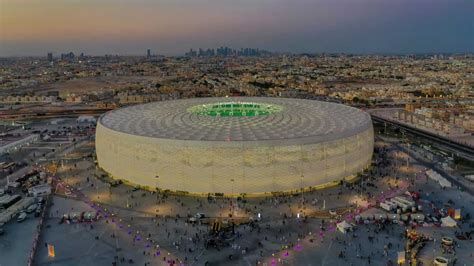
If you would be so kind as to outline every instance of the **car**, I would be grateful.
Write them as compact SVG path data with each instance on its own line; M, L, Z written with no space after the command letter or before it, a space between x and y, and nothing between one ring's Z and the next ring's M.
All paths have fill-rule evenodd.
M17 188L21 186L22 185L18 182L10 182L6 185L9 187L13 188Z
M194 216L198 219L201 219L206 218L206 215L202 213L198 213Z
M18 221L19 223L23 221L27 218L27 213L23 212L21 212L18 217L17 219L17 223Z
M42 209L40 205L36 210L34 215L35 217L39 217L41 215L42 211Z
M329 210L329 214L334 216L337 215L337 212L333 210Z
M45 201L43 197L40 197L38 200L38 204L40 204L40 205L44 203Z
M31 205L26 209L26 213L31 213L35 212L38 207L38 206L37 204L33 204Z

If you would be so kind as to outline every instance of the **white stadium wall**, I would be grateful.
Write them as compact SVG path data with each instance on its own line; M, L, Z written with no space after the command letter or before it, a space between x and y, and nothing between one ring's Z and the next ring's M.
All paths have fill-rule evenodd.
M163 190L182 191L193 193L259 193L296 190L302 187L311 187L329 183L354 175L370 165L373 151L374 139L372 125L369 120L365 129L348 136L333 140L314 143L301 143L282 140L272 141L212 141L168 139L135 135L113 130L103 125L99 118L96 135L96 152L100 167L116 178L125 180L131 183L152 188L158 187Z

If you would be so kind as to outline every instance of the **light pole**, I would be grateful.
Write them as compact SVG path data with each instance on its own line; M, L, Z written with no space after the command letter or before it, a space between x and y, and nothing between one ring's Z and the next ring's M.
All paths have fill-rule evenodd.
M232 216L234 216L234 209L235 211L233 199L234 189L234 179L230 179L231 183L231 202L232 212Z
M155 178L155 188L158 193L158 183L159 175L156 175Z
M298 171L297 167L293 166L289 166L289 170L290 169L294 172L295 176L297 175L299 171ZM300 189L302 185L302 180L300 183ZM296 195L297 193L297 189L295 189Z
M234 179L230 179L231 183L231 189L232 193L231 191L231 196L233 196L234 192L233 188L234 186Z
M303 205L304 203L304 193L303 180L304 176L305 175L301 174L301 184L300 182L301 190L301 201Z
M158 176L157 174L155 177L155 182L156 198L156 203L158 206L159 200L158 185L158 178L160 178L159 174Z

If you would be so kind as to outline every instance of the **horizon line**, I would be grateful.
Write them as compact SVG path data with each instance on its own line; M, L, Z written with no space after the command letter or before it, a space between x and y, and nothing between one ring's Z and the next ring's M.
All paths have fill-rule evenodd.
M268 52L272 55L337 55L372 56L380 55L381 56L399 56L422 55L474 55L474 50L467 52L443 51L417 52L346 52L342 51L336 52L323 52L325 51L317 52L294 52L276 51L272 51L264 49L256 48L250 48L253 49L257 49ZM43 54L25 54L3 55L0 54L0 58L25 58L30 57L34 58L41 57L46 57L48 53L53 53L53 59L60 57L55 55L66 54L73 51L60 52L56 53L49 51L47 51ZM128 54L124 53L120 54L106 54L108 53L100 54L87 54L83 52L73 53L77 56L83 53L85 57L103 57L107 56L130 57L147 57L146 51L142 54ZM165 57L186 57L185 54L190 50L180 53L160 54L152 53L151 56L154 57L160 56ZM235 55L227 56L221 56L215 55L213 56L200 56L203 57L231 57ZM259 57L257 56L239 56L242 57ZM216 49L214 48L201 48L205 50L210 49ZM201 57L199 56L193 56L196 57Z

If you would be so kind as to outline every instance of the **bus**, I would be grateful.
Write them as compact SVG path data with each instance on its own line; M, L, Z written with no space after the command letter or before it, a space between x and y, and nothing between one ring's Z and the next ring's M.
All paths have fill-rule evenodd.
M0 210L4 210L11 206L15 203L19 201L21 198L21 196L19 195L5 195L1 197L0 198Z

